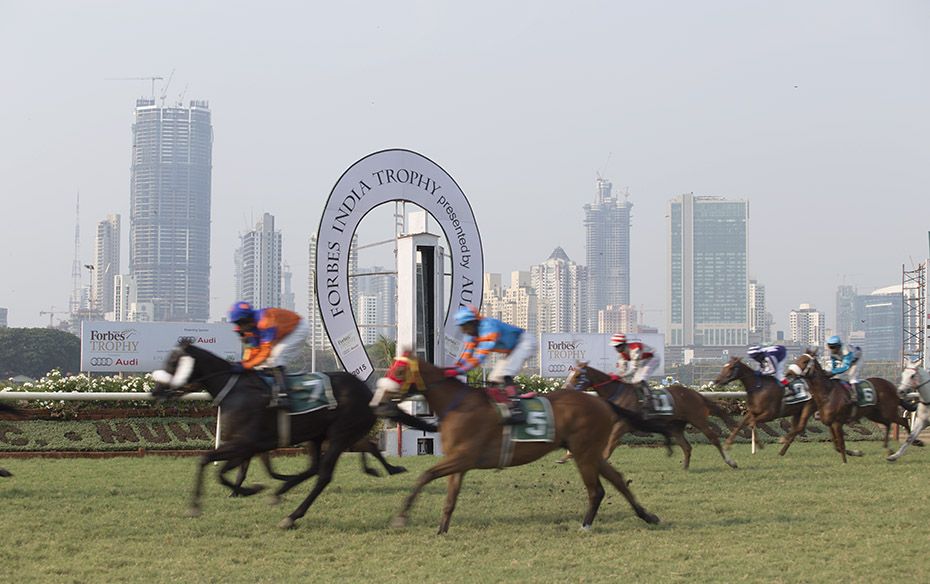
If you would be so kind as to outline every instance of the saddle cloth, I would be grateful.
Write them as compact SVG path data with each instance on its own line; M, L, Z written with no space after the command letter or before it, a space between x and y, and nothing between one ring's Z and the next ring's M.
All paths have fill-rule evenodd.
M645 400L646 412L648 416L669 416L674 414L674 400L670 392L664 388L650 388Z
M855 392L854 397L858 406L861 407L866 407L876 405L878 401L877 394L872 384L869 381L863 380L854 384Z
M502 425L502 440L499 467L503 468L509 465L512 458L514 444L518 442L555 442L555 423L550 400L543 397L533 397L529 398L520 398L519 403L525 415L526 422L518 425ZM496 404L501 410L502 415L506 412L507 404Z
M294 373L286 376L288 386L289 406L289 415L297 415L307 413L325 408L334 409L337 404L332 391L331 381L328 375L321 373ZM270 386L275 383L273 376L262 373L266 383Z
M807 401L811 399L812 397L806 380L802 378L795 378L790 382L788 387L785 388L783 402L784 405L790 405Z

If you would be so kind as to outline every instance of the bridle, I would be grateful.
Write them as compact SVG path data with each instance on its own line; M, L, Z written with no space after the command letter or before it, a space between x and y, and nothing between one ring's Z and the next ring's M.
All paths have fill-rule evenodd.
M399 379L393 375L393 371L389 371L386 377L400 384L399 393L408 393L412 386L418 387L425 391L427 388L419 369L419 363L416 359L412 359L406 356L401 356L396 359L395 363L402 363L406 364L407 368L403 379Z

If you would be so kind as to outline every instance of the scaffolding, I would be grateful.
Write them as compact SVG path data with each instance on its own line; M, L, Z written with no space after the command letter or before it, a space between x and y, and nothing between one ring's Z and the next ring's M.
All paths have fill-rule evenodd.
M925 327L927 280L927 262L923 262L913 269L909 271L906 266L902 266L903 319L902 352L902 358L906 362L911 359L922 359L925 354L925 347L926 338Z

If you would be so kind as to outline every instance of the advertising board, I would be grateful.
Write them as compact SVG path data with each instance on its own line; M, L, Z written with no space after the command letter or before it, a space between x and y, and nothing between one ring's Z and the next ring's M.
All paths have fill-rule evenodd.
M540 375L544 377L567 377L572 367L578 361L586 361L591 366L608 374L616 370L617 353L609 343L611 334L587 333L542 333L540 343ZM652 375L654 377L664 377L664 335L657 333L627 334L629 341L640 341L653 348L655 353L660 361L660 365Z
M225 323L196 323L83 321L81 325L81 371L95 373L148 372L161 368L170 352L183 338L196 345L228 360L237 360L241 358L241 343L231 324Z

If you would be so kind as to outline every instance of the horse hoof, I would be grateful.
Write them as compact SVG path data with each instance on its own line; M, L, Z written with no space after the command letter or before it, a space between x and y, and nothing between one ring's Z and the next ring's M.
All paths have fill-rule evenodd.
M727 463L730 467L734 469L738 469L738 466L736 462L734 461L727 461Z
M202 516L202 510L199 506L193 505L188 508L187 515L189 517L195 518Z
M639 517L646 522L650 524L656 524L660 523L660 519L655 515L648 512L644 511L638 515Z
M914 446L923 447L925 446L925 444L922 440L918 439L915 439L912 443Z
M396 466L398 467L394 467L388 471L390 476L391 475L401 474L409 471L407 468L402 466Z
M371 469L365 469L364 472L368 475L373 477L380 478L380 474L375 470Z
M282 502L282 498L280 495L272 493L268 498L269 505L274 506L279 504Z
M0 477L10 477L14 475L5 469L0 468Z
M397 516L392 520L391 525L392 528L399 529L405 528L407 524L407 519L402 516Z
M891 462L896 462L898 458L896 456L892 455L886 457L886 461Z
M294 528L295 524L294 520L289 517L287 517L279 522L278 527L282 529L290 529Z
M847 454L850 456L860 457L864 456L864 455L863 451L859 450L850 450L852 451L847 451Z
M583 524L581 527L581 531L584 532L590 532L592 528L592 526Z

